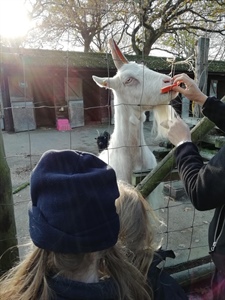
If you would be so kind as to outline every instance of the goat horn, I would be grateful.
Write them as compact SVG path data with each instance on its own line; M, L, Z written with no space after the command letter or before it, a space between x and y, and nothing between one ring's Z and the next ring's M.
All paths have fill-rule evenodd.
M121 51L115 42L113 38L111 38L110 40L109 38L109 43L113 59L115 65L117 69L119 69L123 66L122 65L129 63L128 61L122 53Z

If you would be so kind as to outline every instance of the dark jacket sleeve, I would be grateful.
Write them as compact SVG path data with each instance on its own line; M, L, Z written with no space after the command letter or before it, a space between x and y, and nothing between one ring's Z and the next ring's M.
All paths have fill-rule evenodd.
M222 130L225 132L225 103L219 100L214 97L208 97L204 104L202 108L202 113L213 122Z
M213 158L206 164L204 164L202 158L199 153L198 149L192 142L188 142L181 145L176 149L175 154L176 162L179 173L185 187L185 189L189 197L195 208L202 211L212 209L225 204L225 146L223 146Z

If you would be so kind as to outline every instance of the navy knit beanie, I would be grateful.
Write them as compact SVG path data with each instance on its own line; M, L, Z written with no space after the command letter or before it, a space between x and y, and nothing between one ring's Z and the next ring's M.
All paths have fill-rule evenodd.
M99 251L113 246L117 241L119 230L119 218L116 212L115 201L119 196L118 187L114 170L93 154L70 150L57 151L56 149L45 152L31 174L31 204L29 208L29 218L30 236L36 246L40 248L56 252L65 253L83 253Z

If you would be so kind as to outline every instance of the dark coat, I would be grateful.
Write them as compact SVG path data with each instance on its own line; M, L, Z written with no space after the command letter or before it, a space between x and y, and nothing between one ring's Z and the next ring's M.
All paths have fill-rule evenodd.
M117 294L118 295L116 287L114 281L111 279L101 280L97 283L87 283L79 282L67 279L61 276L52 276L48 278L48 283L53 293L51 299L52 300L118 300ZM175 258L175 253L171 250L165 250L159 249L155 254L151 265L148 274L148 284L150 285L154 295L154 300L186 300L188 299L185 293L181 287L172 276L162 269L157 267L161 262L166 260L167 257Z
M203 211L212 209L216 209L214 215L209 227L209 232L208 236L210 252L225 255L225 177L225 146L223 146L213 158L206 164L203 163L203 160L199 153L198 149L191 141L178 146L175 152L176 164L181 178L184 183L185 189L192 203L197 210ZM225 131L225 104L214 97L208 97L202 108L203 114L216 124L221 130Z
M115 285L111 279L101 280L97 283L85 283L67 279L58 275L57 277L53 277L48 279L48 283L53 292L53 296L52 296L51 300L117 300L117 296Z
M163 261L165 261L167 257L174 258L175 258L175 253L171 250L163 250L161 249L155 253L153 260L148 273L148 281L150 286L151 286L154 296L154 300L188 300L187 296L182 288L174 278L162 268L159 268L158 265Z

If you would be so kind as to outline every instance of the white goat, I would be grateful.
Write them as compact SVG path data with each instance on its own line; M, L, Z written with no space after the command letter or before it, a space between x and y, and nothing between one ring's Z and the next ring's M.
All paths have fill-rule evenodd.
M104 150L99 157L113 167L116 172L118 179L131 183L132 172L142 170L153 169L156 165L156 160L154 155L146 144L143 129L143 123L145 120L145 116L144 112L150 110L155 110L158 112L157 119L157 124L173 117L173 109L168 104L170 100L174 98L177 94L173 91L165 94L160 93L161 88L171 84L171 77L158 73L149 69L143 65L127 61L112 38L109 42L114 62L118 72L113 78L101 78L93 76L94 81L100 86L112 90L114 95L114 129L109 143L108 150Z

